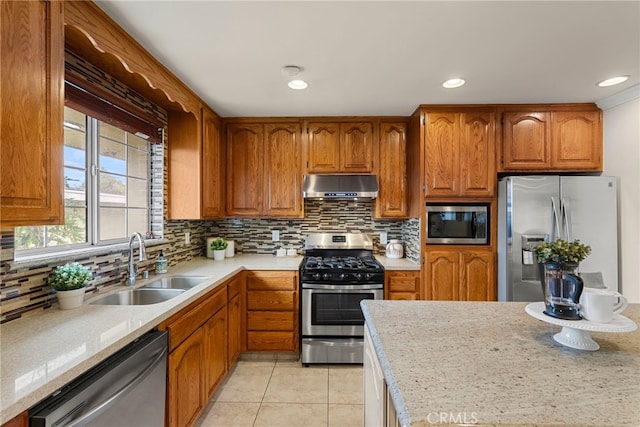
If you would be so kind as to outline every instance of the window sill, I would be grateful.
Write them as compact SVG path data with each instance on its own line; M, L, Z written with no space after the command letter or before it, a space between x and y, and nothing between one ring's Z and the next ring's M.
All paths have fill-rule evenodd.
M128 250L128 243L123 243L125 242L111 245L70 250L61 252L25 256L10 262L8 267L12 270L35 267L45 265L57 264L65 262L71 262L81 258L86 258L92 256L108 255L115 252L119 252L124 250ZM169 243L167 239L145 239L144 242L146 248Z

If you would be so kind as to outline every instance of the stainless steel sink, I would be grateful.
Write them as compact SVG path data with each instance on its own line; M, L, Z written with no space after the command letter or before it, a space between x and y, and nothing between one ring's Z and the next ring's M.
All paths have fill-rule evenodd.
M147 305L160 303L171 299L186 291L183 289L159 289L139 288L137 289L133 289L121 291L115 294L107 295L92 302L89 304L98 305Z
M154 280L143 287L143 288L164 289L178 289L187 290L201 283L209 278L207 276L187 275L178 275L174 276L169 276Z

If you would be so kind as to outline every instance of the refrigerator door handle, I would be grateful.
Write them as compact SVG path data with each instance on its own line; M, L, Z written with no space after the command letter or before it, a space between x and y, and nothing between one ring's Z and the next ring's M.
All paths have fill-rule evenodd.
M565 240L571 243L572 239L572 230L571 215L569 203L568 199L562 198L561 200L562 206L562 210L561 208L562 213L564 232Z
M560 237L561 237L560 221L558 213L558 204L555 197L551 197L551 203L553 218L552 230L551 235L551 241L553 241Z

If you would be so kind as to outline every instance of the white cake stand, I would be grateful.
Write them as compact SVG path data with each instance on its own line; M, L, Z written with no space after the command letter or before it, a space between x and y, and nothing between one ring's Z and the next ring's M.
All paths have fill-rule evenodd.
M580 350L596 351L601 347L590 337L590 332L606 332L615 333L630 332L637 329L636 323L627 317L618 314L614 314L612 321L608 323L599 323L586 320L567 320L555 318L544 314L545 305L544 302L535 302L527 305L525 308L526 313L535 318L554 325L562 326L562 330L553 336L555 341L565 346Z

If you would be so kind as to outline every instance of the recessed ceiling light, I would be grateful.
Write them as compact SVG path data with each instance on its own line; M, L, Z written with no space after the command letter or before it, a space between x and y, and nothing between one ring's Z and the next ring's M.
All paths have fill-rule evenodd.
M300 90L306 89L308 87L308 83L306 81L302 80L295 79L288 82L288 85L291 89Z
M602 87L606 87L616 85L622 83L627 80L630 77L626 75L622 76L619 76L606 79L597 83L597 86Z
M452 78L441 84L445 88L456 88L461 86L465 84L465 80L461 78Z

